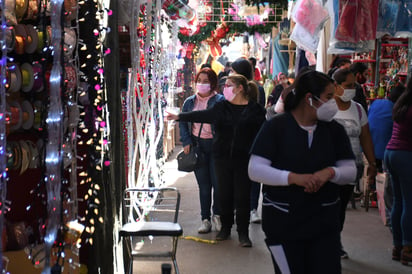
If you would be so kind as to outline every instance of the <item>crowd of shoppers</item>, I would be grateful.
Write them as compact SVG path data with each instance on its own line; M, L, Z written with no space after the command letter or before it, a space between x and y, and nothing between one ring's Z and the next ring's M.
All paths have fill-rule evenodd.
M216 240L225 240L230 237L232 227L235 222L241 247L251 247L252 243L249 237L249 223L261 221L258 215L259 194L263 194L262 209L262 228L266 237L266 243L272 256L275 273L341 273L341 259L349 257L342 247L341 235L344 225L346 208L356 186L361 189L360 180L363 175L366 162L366 183L373 186L378 171L388 171L391 180L388 188L393 189L393 205L391 215L394 243L392 258L406 264L412 261L412 191L409 174L412 169L412 106L412 82L408 83L407 89L400 85L391 91L388 98L375 101L369 109L362 85L367 80L367 67L361 63L350 64L348 59L337 60L328 75L311 69L302 69L292 84L288 82L286 73L279 73L277 85L266 103L259 82L253 80L255 72L254 59L241 58L229 63L224 76L218 78L210 68L203 68L196 76L196 93L186 99L180 114L168 113L168 119L180 121L180 130L184 151L188 153L193 145L199 145L204 155L204 162L194 171L199 188L202 221L198 233L209 233L214 222L217 231ZM266 112L264 106L272 110L269 116ZM219 95L219 85L223 94Z
M250 203L250 195L251 181L248 175L247 170L249 159L249 151L253 141L257 133L265 119L265 111L264 107L257 103L258 90L256 84L240 74L232 74L227 77L223 93L226 100L216 103L211 109L200 110L189 112L183 112L178 115L172 114L168 114L168 119L178 120L182 122L188 121L200 123L208 123L213 125L215 132L212 153L212 157L214 158L220 206L222 227L215 239L221 241L230 238L232 225L236 219L237 230L241 247L251 247L252 245L249 235Z

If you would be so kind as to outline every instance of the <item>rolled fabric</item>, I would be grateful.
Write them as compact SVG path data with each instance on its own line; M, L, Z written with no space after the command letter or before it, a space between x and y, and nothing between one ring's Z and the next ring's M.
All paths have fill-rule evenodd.
M23 18L27 11L28 7L28 0L16 0L16 13L17 21L20 22Z
M31 64L27 63L25 63L21 66L22 80L22 86L21 90L24 92L29 92L32 90L34 83L34 73Z
M8 87L8 92L10 92L11 93L20 91L22 84L22 76L20 68L18 64L14 63L9 63L7 67L7 69L9 77L9 81L7 85Z

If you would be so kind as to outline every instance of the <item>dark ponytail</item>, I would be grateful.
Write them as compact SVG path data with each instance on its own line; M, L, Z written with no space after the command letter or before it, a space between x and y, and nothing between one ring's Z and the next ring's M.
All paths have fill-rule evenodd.
M246 97L248 101L252 101L257 102L258 94L258 87L256 83L252 80L250 81L244 76L240 74L232 74L227 77L227 79L232 81L233 82L237 85L242 85L243 87L245 99Z
M257 102L258 100L258 94L259 92L257 84L253 81L248 81L247 86L246 92L245 94L249 101L252 101Z
M308 92L312 94L316 97L313 99L319 98L321 93L323 93L326 87L334 82L330 77L323 73L314 70L311 70L300 73L297 78L294 82L292 86L288 87L285 91L286 95L284 101L284 106L285 112L289 112L296 108L305 97Z

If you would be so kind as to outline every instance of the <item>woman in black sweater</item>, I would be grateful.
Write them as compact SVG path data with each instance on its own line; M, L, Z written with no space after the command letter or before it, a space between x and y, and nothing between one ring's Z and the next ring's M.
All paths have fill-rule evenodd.
M216 103L213 108L205 110L181 113L178 115L168 113L168 120L175 120L209 123L214 124L215 132L213 144L213 156L215 159L215 168L217 177L221 212L222 230L216 235L216 240L225 240L229 238L234 220L234 210L236 210L236 221L240 244L243 247L251 247L252 244L249 238L248 232L250 213L250 190L251 182L248 176L247 171L249 156L249 151L256 135L265 120L265 108L256 102L258 90L256 84L252 81L248 81L244 76L237 74L231 74L227 79L224 90L224 95L226 100Z

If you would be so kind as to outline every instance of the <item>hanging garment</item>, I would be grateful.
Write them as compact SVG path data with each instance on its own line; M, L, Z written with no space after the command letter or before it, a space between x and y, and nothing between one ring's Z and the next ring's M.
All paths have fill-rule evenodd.
M410 0L401 0L396 23L396 31L395 35L398 36L411 36L412 34L412 1Z
M378 38L384 36L385 34L389 34L390 36L394 36L396 31L396 25L398 14L400 3L399 1L389 0L382 0L380 1L379 2L378 21L377 32L377 36Z
M275 38L273 41L273 64L272 79L275 79L280 72L286 73L288 72L289 60L289 53L285 52L281 52L281 50L288 50L288 46L283 46L279 45L279 42L281 34L279 33Z

